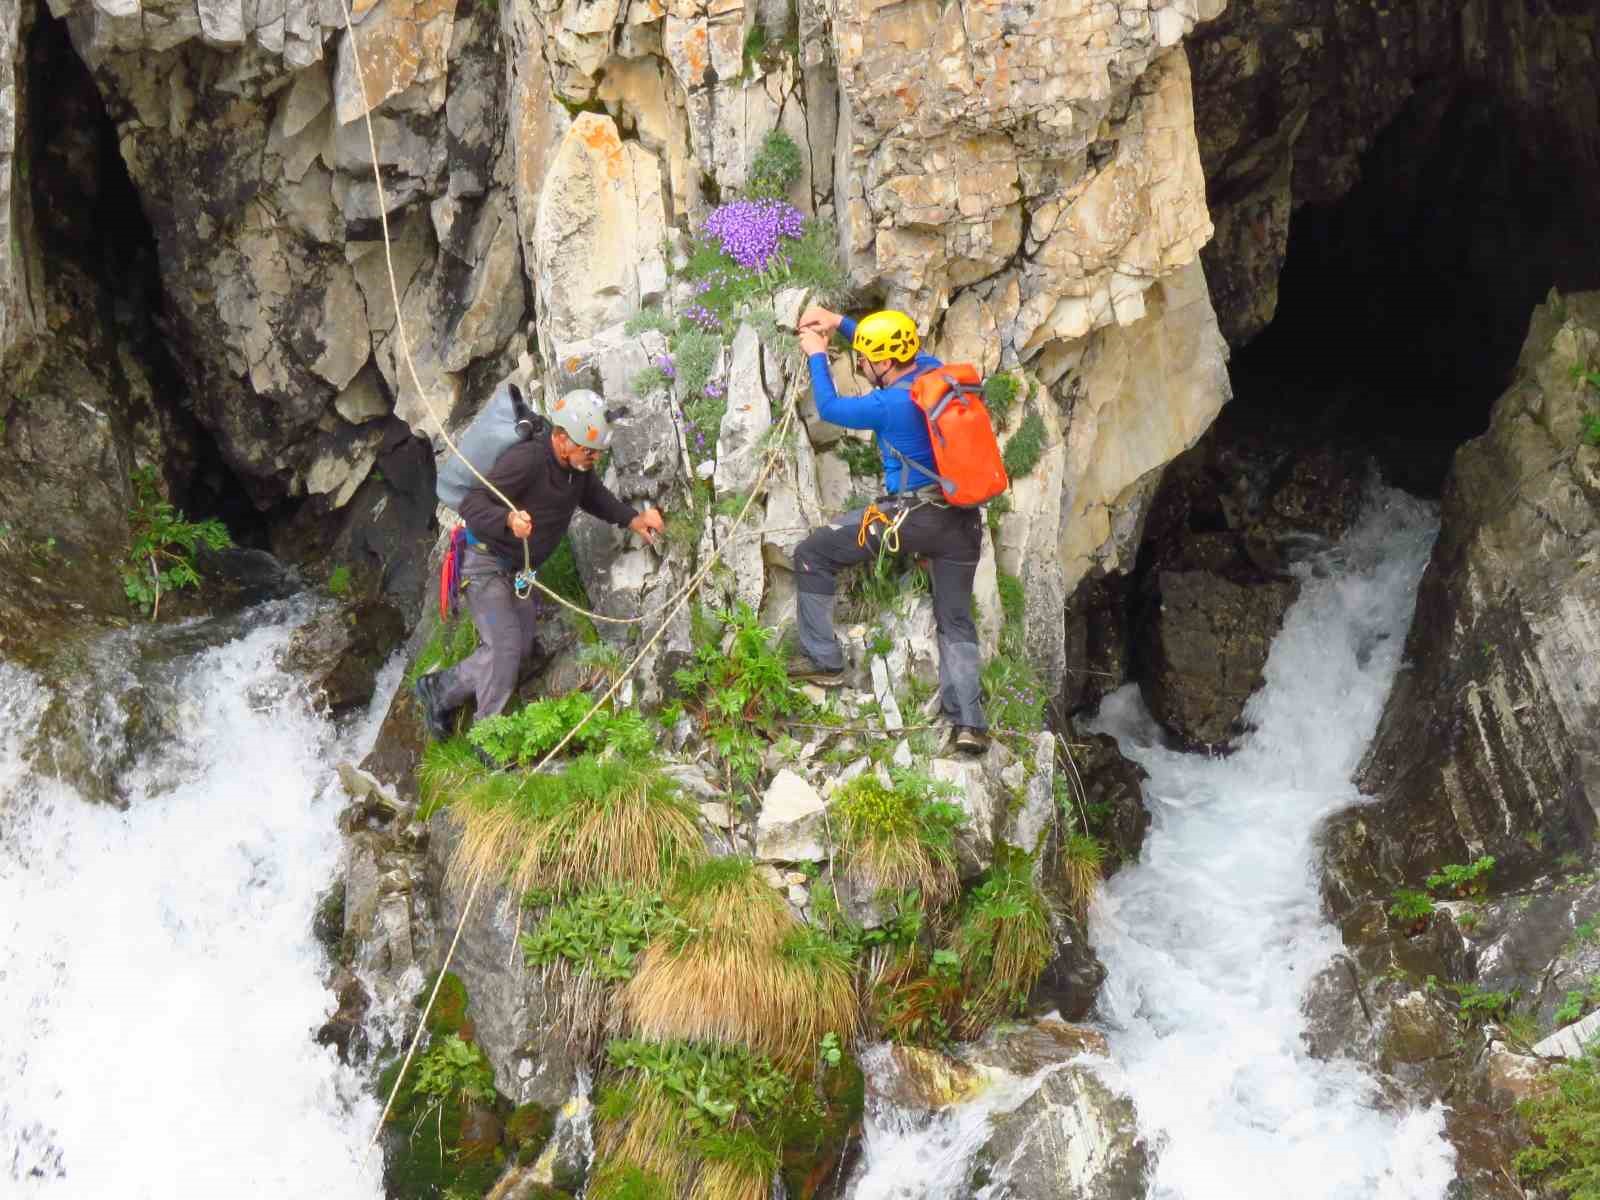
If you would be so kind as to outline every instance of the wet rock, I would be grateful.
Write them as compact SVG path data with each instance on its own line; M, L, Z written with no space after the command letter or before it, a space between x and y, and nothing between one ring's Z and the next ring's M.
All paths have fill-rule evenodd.
M1083 928L1074 921L1059 919L1055 935L1055 952L1036 982L1028 997L1027 1009L1030 1014L1043 1016L1054 1013L1066 1021L1082 1021L1091 1013L1106 975L1105 969L1094 952Z
M1026 1200L1131 1200L1144 1196L1151 1158L1139 1132L1132 1102L1103 1083L1090 1066L1068 1061L1079 1055L1106 1052L1100 1035L1055 1022L1042 1022L983 1044L973 1055L974 1061L1017 1074L1045 1071L1036 1090L1017 1107L991 1116L991 1135L974 1160L976 1178L987 1178L986 1195Z
M1074 771L1069 787L1084 811L1079 814L1080 828L1090 810L1106 813L1095 830L1106 841L1109 852L1102 873L1109 878L1122 864L1137 862L1152 818L1144 802L1141 784L1146 775L1142 767L1122 755L1115 738L1107 734L1081 734L1069 728L1065 736Z
M1150 712L1192 748L1220 749L1244 731L1243 716L1246 701L1263 681L1262 670L1284 614L1299 590L1294 582L1270 582L1247 588L1205 571L1161 572L1157 578L1157 596L1139 637L1145 665L1139 685Z
M332 988L338 1000L338 1010L318 1029L315 1039L317 1044L334 1048L341 1062L348 1063L365 1059L368 1048L365 1022L370 1003L370 997L361 981L346 969L341 969L333 981Z
M1421 585L1405 656L1415 667L1399 675L1358 780L1364 791L1382 797L1382 806L1368 814L1378 856L1414 880L1443 864L1494 854L1498 879L1530 873L1557 853L1587 853L1600 809L1600 647L1591 614L1600 600L1600 573L1590 552L1600 520L1600 450L1580 444L1579 429L1591 402L1570 367L1600 352L1600 293L1553 298L1534 312L1511 387L1494 405L1488 432L1459 449L1444 492L1439 539Z
M405 620L395 608L384 602L362 602L323 614L295 631L285 653L285 667L302 675L315 692L319 692L332 713L338 714L368 703L374 694L377 673L405 636Z

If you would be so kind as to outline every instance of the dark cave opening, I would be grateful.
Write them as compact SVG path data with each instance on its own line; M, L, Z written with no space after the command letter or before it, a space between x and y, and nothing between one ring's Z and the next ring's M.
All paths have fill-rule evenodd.
M157 239L120 153L117 128L86 65L72 46L65 19L56 19L41 3L27 42L28 91L33 98L28 123L27 185L47 270L58 278L72 272L90 284L74 288L74 294L94 298L76 318L97 330L84 340L105 347L110 370L128 383L113 347L123 345L150 382L168 447L165 471L176 504L192 519L221 518L240 545L266 547L270 528L286 517L287 511L259 511L226 462L213 436L194 417L187 386L169 347L171 317L160 272Z
M1387 480L1419 495L1438 495L1455 447L1485 430L1492 404L1509 383L1533 308L1554 288L1564 292L1600 287L1600 259L1591 241L1600 213L1591 165L1554 125L1542 130L1492 92L1440 82L1423 86L1364 156L1362 181L1336 205L1303 205L1293 214L1275 318L1261 335L1234 354L1230 369L1236 394L1223 422L1289 426L1304 436L1361 442L1374 457Z

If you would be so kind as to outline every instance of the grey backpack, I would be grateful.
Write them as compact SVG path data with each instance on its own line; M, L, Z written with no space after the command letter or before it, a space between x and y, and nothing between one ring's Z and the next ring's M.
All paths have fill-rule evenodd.
M454 439L461 455L448 454L437 472L436 495L442 504L458 512L465 494L480 481L462 460L463 455L481 473L486 475L503 452L518 442L531 440L548 430L546 419L531 409L515 384L507 380L502 382L465 430Z

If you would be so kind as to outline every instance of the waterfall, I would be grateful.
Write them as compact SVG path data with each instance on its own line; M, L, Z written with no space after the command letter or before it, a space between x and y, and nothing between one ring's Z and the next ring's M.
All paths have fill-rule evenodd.
M1142 1131L1157 1155L1151 1200L1371 1200L1440 1200L1453 1178L1453 1153L1443 1139L1440 1108L1397 1110L1380 1098L1377 1082L1352 1060L1315 1060L1302 1046L1304 989L1341 945L1321 911L1315 836L1324 818L1363 799L1350 781L1375 727L1400 660L1417 590L1437 528L1432 507L1391 489L1374 489L1359 525L1337 546L1298 565L1302 589L1271 649L1263 686L1248 702L1248 732L1228 757L1183 754L1166 747L1132 686L1106 699L1094 728L1114 734L1125 753L1150 772L1143 790L1154 820L1139 863L1112 879L1091 911L1090 939L1109 973L1099 1003L1108 1026L1115 1078L1137 1104Z
M278 667L280 651L316 603L303 599L269 604L229 621L109 634L67 685L115 707L132 678L122 660L159 659L164 687L141 689L143 704L161 703L159 742L134 756L117 781L128 808L86 803L70 786L31 771L27 746L51 697L43 679L0 662L0 1012L0 1193L83 1200L224 1196L315 1196L348 1200L381 1198L381 1151L360 1161L379 1109L359 1078L312 1038L335 1004L323 984L324 954L311 936L313 908L336 872L340 851L336 762L364 751L398 679L398 662L386 670L372 714L342 730L318 714L297 682Z

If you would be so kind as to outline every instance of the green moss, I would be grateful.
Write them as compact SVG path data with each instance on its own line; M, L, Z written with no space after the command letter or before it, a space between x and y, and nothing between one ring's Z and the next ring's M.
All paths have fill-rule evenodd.
M438 994L428 1015L427 1026L429 1033L440 1037L453 1034L470 1036L468 1012L468 995L464 984L454 972L446 972L439 986ZM432 989L432 980L416 997L415 1004L419 1007L426 1004Z
M1000 373L990 377L983 382L983 394L985 403L989 410L994 428L998 430L1004 428L1008 422L1012 409L1021 389L1018 379L1009 373Z
M517 1107L506 1119L505 1132L508 1143L520 1163L531 1163L537 1159L548 1143L555 1129L556 1115L553 1109L539 1104L529 1103Z
M781 1174L789 1200L812 1200L836 1177L840 1163L852 1139L858 1132L864 1109L865 1082L863 1073L855 1059L846 1053L838 1065L827 1069L819 1076L817 1089L821 1104L820 1109L801 1109L784 1125Z

